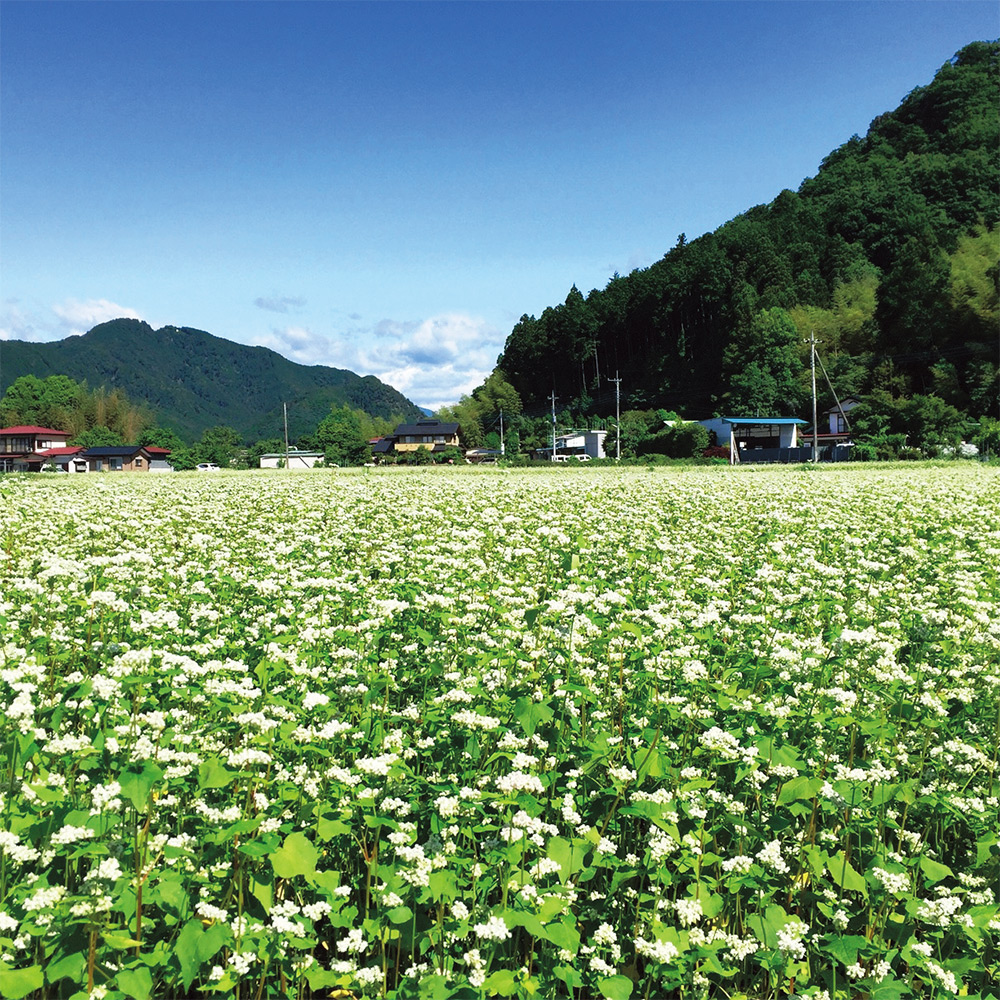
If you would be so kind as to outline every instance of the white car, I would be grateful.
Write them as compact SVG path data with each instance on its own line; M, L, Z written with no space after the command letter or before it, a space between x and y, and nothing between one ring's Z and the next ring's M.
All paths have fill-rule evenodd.
M196 466L196 471L203 472L208 472L219 471L219 466L213 463L201 463Z

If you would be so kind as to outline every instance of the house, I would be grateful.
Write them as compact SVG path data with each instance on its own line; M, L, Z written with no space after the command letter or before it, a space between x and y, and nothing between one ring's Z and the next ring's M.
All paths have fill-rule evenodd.
M82 458L81 453L85 450L80 446L67 446L56 448L50 448L41 453L44 460L43 471L53 471L71 473L84 473L88 471L88 466L86 460Z
M295 449L289 449L287 453L287 467L291 470L313 468L316 464L324 459L324 453L319 451L306 451ZM263 454L259 463L259 468L284 468L286 461L286 452Z
M607 430L587 430L583 431L569 431L555 437L555 457L551 445L533 450L533 454L535 458L554 460L575 457L597 459L606 457L604 446Z
M718 446L729 446L731 464L789 462L807 461L811 456L811 447L799 445L798 428L807 422L798 418L784 417L723 417L698 421L716 436Z
M850 433L849 419L846 415L860 405L860 401L852 397L847 397L837 405L830 408L824 412L828 416L829 434L834 435L845 435L849 437Z
M459 447L459 424L439 421L435 419L428 419L409 424L400 424L395 430L392 436L392 448L396 453L414 452L421 448L434 452L440 452L449 447Z
M65 447L70 436L69 432L29 425L7 427L0 429L0 472L19 471L39 471L45 462L43 452L52 449Z
M153 456L144 446L127 445L125 446L105 446L89 448L82 452L78 458L86 461L88 471L94 472L111 471L150 471Z
M853 446L852 435L848 414L860 405L860 401L852 397L848 397L839 404L824 411L823 417L818 420L818 431L816 438L818 461L832 461L845 460L850 457L850 450ZM803 436L804 444L811 449L814 437L807 431ZM824 430L824 423L830 429Z

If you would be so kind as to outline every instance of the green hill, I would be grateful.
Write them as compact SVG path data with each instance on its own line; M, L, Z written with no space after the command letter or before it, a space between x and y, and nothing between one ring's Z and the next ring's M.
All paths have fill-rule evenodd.
M895 111L877 117L864 138L854 136L824 159L816 176L689 243L682 234L664 258L584 296L574 285L565 300L535 316L523 316L511 332L497 366L521 396L526 414L544 412L553 391L567 410L608 415L615 411L615 387L608 378L621 372L622 407L661 407L699 418L715 412L804 414L809 394L807 340L814 331L839 395L859 395L881 390L892 395L935 394L971 416L998 415L998 330L1000 326L1000 172L997 153L1000 134L1000 44L976 41L943 66L930 84L913 90Z
M373 376L362 377L348 370L296 364L267 348L243 346L191 328L165 327L157 331L141 320L119 319L98 325L84 335L50 343L4 342L0 395L18 376L63 374L92 387L121 388L133 402L144 402L152 408L160 425L172 427L183 437L194 441L208 426L229 425L250 441L283 436L283 403L287 403L290 438L313 432L332 406L346 404L375 416L415 419L422 412L403 395Z

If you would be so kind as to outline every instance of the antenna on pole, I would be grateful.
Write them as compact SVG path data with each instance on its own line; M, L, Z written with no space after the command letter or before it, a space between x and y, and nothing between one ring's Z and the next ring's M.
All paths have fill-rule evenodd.
M620 384L622 380L616 369L616 378L608 380L615 383L616 389L616 461L620 461Z
M811 372L812 394L812 418L813 432L812 455L812 463L815 464L818 460L818 428L816 382L816 343L815 332L811 330L809 343L811 350Z
M552 451L551 460L555 462L556 456L556 414L555 405L557 397L553 391L551 395L552 411Z
M287 410L287 402L283 402L284 428L285 463L286 472L289 469L289 452L288 433Z

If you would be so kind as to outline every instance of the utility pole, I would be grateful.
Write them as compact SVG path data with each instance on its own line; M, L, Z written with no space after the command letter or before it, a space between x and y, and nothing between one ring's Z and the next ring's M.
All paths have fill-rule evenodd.
M286 471L289 471L289 454L288 433L287 410L287 403L283 401L284 427L285 464Z
M554 462L556 458L556 415L555 404L557 398L553 390L551 395L552 411L552 451L551 460Z
M616 461L620 461L620 387L621 379L616 369L616 377L608 380L615 383L616 389Z
M503 423L503 411L501 407L499 416L500 420L500 449L501 457L504 457L505 453L505 447Z
M812 330L810 335L811 361L812 405L813 442L812 447L812 461L814 465L818 460L818 428L817 405L816 382L816 343L815 332Z

